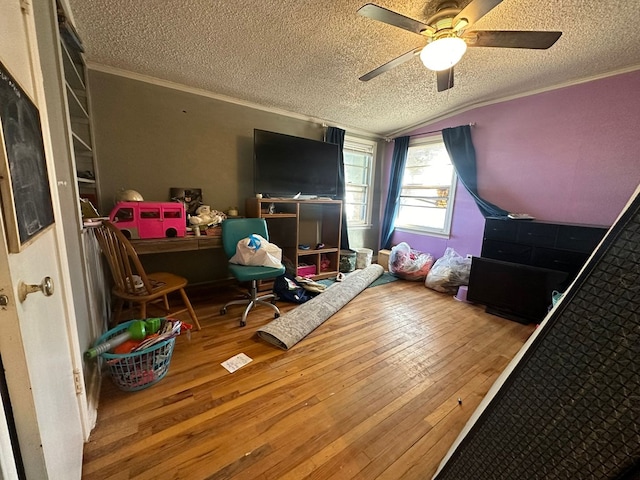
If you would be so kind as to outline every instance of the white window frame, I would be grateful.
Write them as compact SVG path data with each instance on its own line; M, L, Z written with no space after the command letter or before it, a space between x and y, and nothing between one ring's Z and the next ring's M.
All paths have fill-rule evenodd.
M373 193L373 186L376 156L377 143L374 141L353 136L345 135L345 139L343 148L343 152L352 151L362 153L369 154L371 160L365 175L366 180L365 184L358 183L357 186L365 189L364 214L362 221L358 222L348 221L348 228L369 228L373 225L371 224ZM347 162L345 156L345 190L351 185L356 185L347 176ZM346 211L347 208L347 199L345 198L344 207Z
M395 230L445 238L449 238L450 236L457 181L457 175L452 163L452 171L451 184L448 186L449 190L444 224L443 228L432 228L420 225L400 224L396 218ZM426 137L418 137L410 140L409 149L413 147L419 147L431 144L442 144L444 148L444 143L441 135L435 135ZM399 208L402 208L401 198Z

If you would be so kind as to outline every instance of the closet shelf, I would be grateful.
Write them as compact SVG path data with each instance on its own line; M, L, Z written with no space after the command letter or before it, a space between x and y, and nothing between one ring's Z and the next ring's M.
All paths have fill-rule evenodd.
M72 142L72 154L73 169L76 173L76 182L79 197L89 199L95 206L99 205L99 185L95 158L94 143L90 110L90 101L82 43L78 37L73 26L69 22L61 6L58 3L58 14L62 63L68 112L68 126Z

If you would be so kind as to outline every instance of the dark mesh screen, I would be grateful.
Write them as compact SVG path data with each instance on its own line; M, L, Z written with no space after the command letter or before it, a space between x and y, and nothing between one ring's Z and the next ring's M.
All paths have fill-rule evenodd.
M444 467L436 480L531 479L637 479L640 455L640 197L636 199L609 234L541 333Z

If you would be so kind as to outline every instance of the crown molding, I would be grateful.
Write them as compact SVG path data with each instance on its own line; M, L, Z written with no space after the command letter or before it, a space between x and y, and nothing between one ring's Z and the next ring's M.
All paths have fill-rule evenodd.
M324 119L303 115L281 109L270 107L201 89L114 67L93 62L87 62L88 69L127 78L208 98L283 116L316 124L323 128L330 125L342 128L349 133L377 140L390 140L394 138L472 110L483 107L501 103L598 80L635 71L640 70L640 65L633 66L597 75L586 77L539 89L503 97L496 98L466 105L441 115L429 118L398 130L382 134L362 130L334 124Z

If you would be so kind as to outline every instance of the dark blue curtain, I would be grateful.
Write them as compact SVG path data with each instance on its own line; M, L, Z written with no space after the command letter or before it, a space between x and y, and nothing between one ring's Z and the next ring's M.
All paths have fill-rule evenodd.
M480 197L477 187L477 171L475 150L471 138L471 129L469 125L465 125L456 127L443 129L442 134L444 143L461 182L473 197L480 210L484 217L497 217L506 216L508 212Z
M325 142L332 143L339 145L339 161L338 184L338 192L337 199L343 200L342 224L341 229L341 249L350 250L348 236L346 210L344 202L346 194L346 187L343 150L344 147L345 131L336 127L327 127Z
M400 194L402 185L402 180L407 158L410 137L407 136L403 137L399 137L394 140L394 148L391 167L389 187L384 214L381 227L381 248L386 249L391 249L391 238L393 233L396 216L398 211Z

